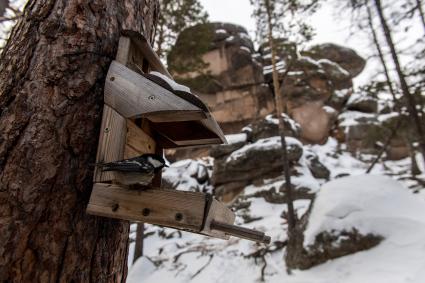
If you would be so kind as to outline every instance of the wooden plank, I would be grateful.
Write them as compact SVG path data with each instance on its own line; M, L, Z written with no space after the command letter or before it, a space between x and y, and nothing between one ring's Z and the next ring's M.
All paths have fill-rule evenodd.
M109 162L123 159L126 137L126 119L120 115L114 110L108 106L104 105L102 121L100 132L96 162ZM103 172L96 166L94 174L94 182L103 182L112 181L114 178L114 172Z
M113 184L95 183L87 209L89 214L132 221L140 221L153 224L199 232L202 227L204 213L206 202L205 194L191 192L171 190L156 189L138 190L132 190Z
M129 158L141 155L147 153L155 153L156 149L156 144L155 140L146 133L140 128L131 120L127 120L127 127L126 144L124 154L124 158Z
M218 136L221 141L220 143L228 144L224 134L221 129L217 122L214 118L211 113L207 112L206 114L207 118L201 121L200 121L203 125L205 127L213 132Z
M221 231L215 230L210 227L212 221L220 222L231 225L234 223L235 217L234 212L224 204L220 202L213 198L208 211L207 218L206 217L204 228L201 233L206 235L224 239L229 239L229 235Z
M118 48L116 57L116 61L126 66L129 60L131 45L131 41L129 37L121 36L119 40Z
M114 109L119 113L126 118L144 117L149 114L161 111L187 111L192 112L201 111L201 109L192 104L144 77L114 60L110 66L105 84L105 88L104 97L105 103Z
M171 75L162 63L160 59L156 53L154 52L147 39L140 33L135 31L129 30L125 30L121 33L124 35L130 37L132 41L143 54L146 59L149 63L151 69L153 70L161 73L172 79Z
M201 120L206 118L206 114L201 110L197 110L195 111L161 111L150 113L145 115L145 117L151 121L156 123L161 122L169 122L190 121L194 121Z
M216 134L205 127L198 121L183 121L181 122L175 122L153 123L152 125L154 129L164 137L174 143L177 147L182 146L190 146L197 145L214 144L221 143L221 140Z

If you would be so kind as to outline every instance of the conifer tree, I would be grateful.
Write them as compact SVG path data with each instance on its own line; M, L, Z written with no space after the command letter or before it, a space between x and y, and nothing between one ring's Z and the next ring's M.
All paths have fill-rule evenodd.
M204 10L199 0L160 0L160 11L158 23L158 29L155 38L156 51L159 57L165 59L171 47L174 44L178 34L186 28L200 23L204 23L208 20L208 15Z

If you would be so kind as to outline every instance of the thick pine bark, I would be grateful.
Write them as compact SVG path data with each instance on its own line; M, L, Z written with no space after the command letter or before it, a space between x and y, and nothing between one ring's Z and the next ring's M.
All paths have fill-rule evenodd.
M93 169L90 164L94 163L103 102L103 84L108 67L115 54L121 28L142 31L152 40L158 11L157 0L128 0L118 1L96 0L88 1L66 0L35 0L28 3L23 16L14 29L1 57L0 66L0 282L123 282L126 278L129 222L90 216L85 213L91 190Z

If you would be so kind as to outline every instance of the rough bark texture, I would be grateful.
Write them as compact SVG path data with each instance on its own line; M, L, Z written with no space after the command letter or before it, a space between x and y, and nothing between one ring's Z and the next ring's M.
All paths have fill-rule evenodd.
M104 79L110 62L114 58L121 29L130 29L142 32L152 40L159 6L156 0L128 0L118 1L96 0L89 1L71 0L34 0L27 4L23 17L14 29L1 57L0 66L0 282L124 282L126 277L129 223L90 216L85 213L92 186L92 170L90 166L95 160L96 149L103 102L103 89Z

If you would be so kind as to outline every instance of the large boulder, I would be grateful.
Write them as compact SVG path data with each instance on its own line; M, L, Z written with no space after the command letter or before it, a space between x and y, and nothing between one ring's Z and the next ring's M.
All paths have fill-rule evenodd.
M306 102L298 107L292 108L290 111L292 118L300 125L301 129L301 138L304 142L311 143L318 143L320 144L326 142L336 118L336 111L329 106L325 106L321 100L317 101Z
M274 108L272 92L268 86L264 84L263 66L255 53L253 43L244 27L228 23L207 23L193 26L181 32L178 37L175 45L168 56L168 64L176 80L188 86L204 100L212 111L214 116L226 134L238 132L243 126L256 119L264 117L272 112Z
M314 59L320 60L321 59L327 59L338 64L347 71L349 72L352 78L360 74L366 65L366 61L360 56L352 49L335 44L331 43L327 43L323 44L315 45L303 53Z
M363 95L355 94L357 95L352 95L348 101L346 106L347 110L357 111L367 113L378 113L379 107L379 102L377 98L372 96Z
M263 179L269 176L276 176L282 174L282 150L279 136L264 139L261 139L254 143L246 145L228 155L215 160L212 178L214 186L220 185L226 183L254 180L259 178ZM287 142L288 158L290 162L298 161L302 155L303 151L302 144L296 139L288 137Z
M421 200L412 196L410 192L399 183L390 177L375 175L361 175L359 176L347 177L334 180L324 185L316 196L315 200L309 211L298 224L295 229L298 233L294 244L288 245L286 262L289 268L306 269L327 262L335 269L344 268L348 264L354 265L358 268L360 262L379 258L380 260L374 260L375 268L372 272L364 269L366 273L365 278L373 278L372 282L380 281L382 274L376 274L376 265L384 269L390 264L394 264L394 259L399 259L399 263L407 258L409 262L415 262L419 245L423 251L422 239L425 234L425 222L422 216L425 212L425 208ZM328 260L354 254L355 261L339 261L339 266ZM396 282L402 281L408 274L403 274ZM355 270L352 266L349 270Z
M250 124L242 129L242 132L247 134L247 140L251 142L255 142L261 139L267 138L280 135L279 130L279 121L275 115L269 115L264 119L258 120ZM300 125L290 118L285 114L282 114L284 123L285 135L291 137L299 138L301 134L301 129Z

